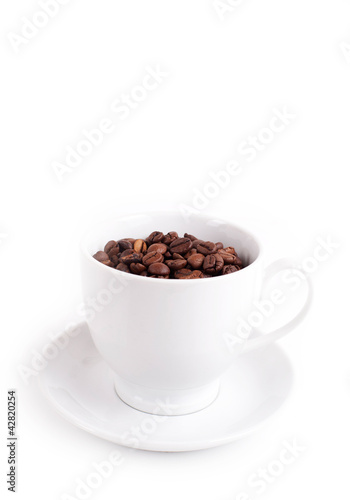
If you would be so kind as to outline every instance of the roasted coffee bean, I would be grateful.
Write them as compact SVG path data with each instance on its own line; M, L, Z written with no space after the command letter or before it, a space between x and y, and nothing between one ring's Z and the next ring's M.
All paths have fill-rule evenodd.
M158 243L162 242L163 238L164 240L164 235L163 233L158 231L154 231L148 236L147 240L149 244Z
M107 253L103 251L98 251L97 253L92 256L98 261L105 265L110 266L112 263Z
M174 273L174 277L177 279L198 279L203 277L203 273L202 272L198 270L184 269L180 269Z
M192 255L197 253L197 250L193 248L187 252L184 256L185 259L187 259Z
M125 258L120 259L122 262L128 265L130 265L133 263L141 263L143 255L139 253L135 252L135 253L129 255L124 257Z
M118 245L116 241L112 240L105 245L104 250L105 253L109 254L110 251L114 248L118 248ZM118 250L119 252L119 249Z
M202 266L204 259L204 255L200 253L195 253L189 257L187 261L193 269L200 269Z
M229 274L235 272L239 270L239 268L234 265L225 265L223 269L223 270L222 274L224 275Z
M189 251L192 247L192 242L190 238L179 238L175 240L170 244L170 251L173 253L184 254Z
M193 241L197 240L197 237L194 236L188 233L186 233L185 232L184 237L187 237L191 239L191 241Z
M116 269L120 271L127 272L125 273L130 273L130 269L129 268L126 264L122 263L121 263L117 265Z
M241 259L236 255L234 257L234 265L239 267L240 269L243 265L243 263Z
M93 257L101 263L118 270L137 275L165 279L199 279L228 274L236 272L244 267L242 260L238 257L235 248L231 246L224 248L222 242L215 243L198 239L194 235L186 233L181 238L176 231L171 231L165 235L159 231L154 231L146 238L123 238L117 241L111 240L106 243L104 250L96 253Z
M129 241L126 239L122 239L117 242L122 252L127 249L131 249L133 248L133 244Z
M185 260L184 256L180 255L180 254L175 252L175 253L172 254L173 259L181 259Z
M206 274L216 275L223 269L224 265L224 261L220 254L216 253L217 254L211 254L206 256L203 263L203 269Z
M174 240L178 238L178 233L174 231L171 231L165 235L163 240L161 241L166 245L170 245Z
M187 266L187 261L184 259L177 259L173 260L166 260L165 263L172 271L176 271L177 270L182 269Z
M203 254L203 255L207 255L211 254L216 253L217 249L215 243L208 241L204 242L203 242L197 245L197 251Z
M155 275L165 276L170 274L170 269L166 264L162 263L154 263L150 265L148 269L148 272Z
M112 262L115 266L119 264L120 263L119 259L117 255L112 255L111 260Z
M145 254L142 259L142 263L146 266L148 266L154 263L161 263L165 260L164 259L163 255L158 252L151 252Z
M117 256L120 252L119 245L118 245L114 247L109 250L108 255L110 257L111 261L113 256Z
M180 279L185 279L189 277L192 273L192 270L190 269L185 268L183 269L182 269L175 271L174 276L175 278Z
M131 263L130 266L130 271L134 274L140 274L146 271L146 266L138 262L139 263Z
M155 243L151 245L150 246L147 251L147 253L154 251L164 254L167 252L168 248L165 244L161 243Z
M231 253L225 252L227 251L223 249L219 249L218 252L222 257L224 261L225 264L233 264L236 256Z
M203 272L202 272L199 270L194 270L192 273L192 277L191 275L190 279L199 279L204 277Z
M193 247L193 248L197 249L197 246L202 243L204 243L204 241L200 239L195 239L197 240L194 240L192 245Z
M122 253L120 257L120 261L125 264L129 265L132 263L137 263L141 262L143 256L139 253L135 252L135 250L131 249L127 249Z
M133 246L134 250L138 253L145 253L147 250L147 245L145 241L141 239L137 239L134 243Z
M234 255L238 255L237 254L234 247L227 247L223 249L228 253L230 253Z
M131 248L132 249L127 249L120 253L120 255L119 256L121 260L124 257L135 253L135 250Z

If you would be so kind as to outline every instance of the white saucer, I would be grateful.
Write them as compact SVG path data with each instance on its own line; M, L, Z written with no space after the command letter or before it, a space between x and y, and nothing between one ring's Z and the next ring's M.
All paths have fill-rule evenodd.
M87 325L82 323L78 337L70 338L69 344L50 362L40 376L40 384L46 396L60 414L75 425L95 435L118 444L144 450L174 452L196 450L214 447L236 440L252 432L278 410L290 392L293 379L293 374L289 360L280 348L276 345L249 353L237 359L223 377L220 392L216 400L207 408L198 412L183 416L160 417L135 410L120 400L115 391L112 372L97 351L91 339Z

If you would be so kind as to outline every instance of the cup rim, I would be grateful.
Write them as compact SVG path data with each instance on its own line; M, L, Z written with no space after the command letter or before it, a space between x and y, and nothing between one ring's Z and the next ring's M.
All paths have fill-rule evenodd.
M154 279L148 281L151 283L158 283L167 284L167 286L174 286L172 283L179 283L175 286L185 286L178 284L184 282L193 285L198 285L198 283L208 282L210 283L215 282L219 279L232 279L237 276L256 266L262 257L262 248L261 240L255 234L239 225L213 215L207 214L191 214L190 218L200 219L204 221L213 220L219 220L237 229L252 239L258 247L258 255L252 263L237 272L219 276L214 276L209 279ZM114 276L119 276L125 279L140 280L146 284L145 278L150 278L147 277L121 271L106 265L93 258L93 257L86 247L86 241L89 235L93 233L94 228L98 228L102 222L111 219L125 219L139 215L148 215L152 216L169 214L170 215L181 215L179 211L172 210L138 212L120 215L112 215L106 218L101 219L99 223L95 223L94 227L85 232L80 241L80 249L84 256L91 262L100 267L103 272L107 272Z

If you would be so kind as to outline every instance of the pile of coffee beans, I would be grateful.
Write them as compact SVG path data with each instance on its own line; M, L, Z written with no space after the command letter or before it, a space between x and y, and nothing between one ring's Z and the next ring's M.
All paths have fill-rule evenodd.
M103 251L98 251L93 257L100 262L108 266L124 272L161 279L197 279L230 274L242 269L243 263L232 246L226 247L220 242L216 243L199 239L191 234L185 233L183 237L179 237L178 233L174 231L164 234L159 231L154 231L145 239L124 238L117 241L111 240L105 246Z

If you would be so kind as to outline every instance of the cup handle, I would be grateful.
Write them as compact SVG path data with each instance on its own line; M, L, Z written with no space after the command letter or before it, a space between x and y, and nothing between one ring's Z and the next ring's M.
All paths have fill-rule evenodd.
M264 333L260 332L260 336L252 338L248 338L243 345L242 353L248 352L252 350L269 344L283 337L299 325L303 320L307 314L311 305L313 292L311 282L308 276L304 272L303 274L308 287L308 294L304 305L294 318L284 325L268 333ZM274 262L266 268L264 275L264 281L265 283L271 279L277 274L285 270L298 268L297 267L296 263L286 258L282 258ZM259 330L254 328L253 330L259 333ZM302 272L299 267L297 271Z

